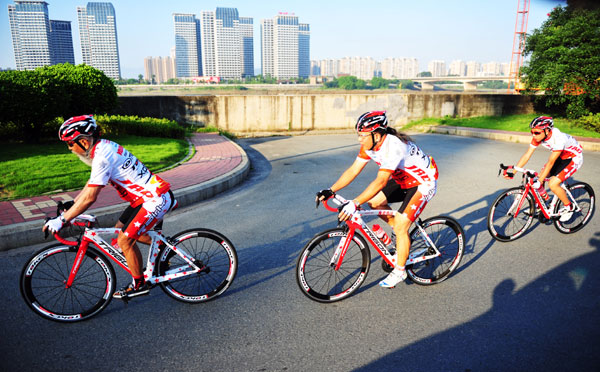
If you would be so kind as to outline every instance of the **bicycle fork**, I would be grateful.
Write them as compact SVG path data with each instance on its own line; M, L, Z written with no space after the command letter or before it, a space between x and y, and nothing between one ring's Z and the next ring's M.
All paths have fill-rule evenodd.
M72 285L87 251L89 244L88 240L83 240L77 252L77 254L71 270L68 278L65 284L65 289L69 289Z
M333 267L335 271L338 271L341 266L344 257L348 249L349 245L353 238L355 232L355 228L350 228L347 234L341 238L338 244L330 261L330 267Z

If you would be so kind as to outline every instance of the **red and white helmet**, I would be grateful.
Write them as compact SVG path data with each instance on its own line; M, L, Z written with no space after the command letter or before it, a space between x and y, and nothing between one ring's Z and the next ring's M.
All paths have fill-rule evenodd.
M553 117L541 116L537 117L531 121L530 125L530 129L541 129L543 130L548 129L552 129L553 127Z
M386 129L388 125L388 119L387 121L386 111L372 111L362 114L358 119L355 128L358 132L372 132L378 129Z
M82 136L97 136L99 133L99 129L97 124L95 120L92 115L83 115L70 118L63 123L60 128L58 133L60 141L73 141L77 139Z

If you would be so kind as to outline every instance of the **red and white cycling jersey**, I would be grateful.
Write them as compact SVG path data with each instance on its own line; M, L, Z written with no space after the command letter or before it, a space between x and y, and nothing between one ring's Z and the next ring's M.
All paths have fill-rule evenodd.
M91 152L92 162L91 176L88 182L88 186L93 187L102 187L109 183L116 188L121 198L128 202L134 207L138 206L144 202L160 196L170 189L170 184L164 181L158 176L149 171L144 164L133 155L117 143L104 139L96 144Z
M577 164L583 155L583 150L579 144L572 136L562 132L556 128L553 128L549 136L543 142L538 142L532 139L530 146L537 147L541 144L542 146L551 150L552 151L561 151L560 158L563 159L573 159Z
M423 152L415 143L411 142L405 143L397 137L393 135L386 135L382 143L373 150L363 150L362 146L357 158L363 161L368 162L371 158L378 164L381 170L389 171L395 182L405 189L415 187L419 185L435 182L438 177L438 170L434 160Z

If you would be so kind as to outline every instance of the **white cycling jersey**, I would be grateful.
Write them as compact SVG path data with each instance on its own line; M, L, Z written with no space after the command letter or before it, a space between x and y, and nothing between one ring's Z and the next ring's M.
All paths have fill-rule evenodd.
M425 154L415 143L411 142L405 143L397 137L393 135L386 135L382 143L373 150L360 150L357 159L367 162L372 159L378 164L381 170L390 171L392 179L403 188L411 188L423 184L434 182L438 177L438 170L433 158Z
M570 159L575 158L574 161L577 162L583 157L583 151L577 140L570 135L562 132L558 128L553 128L547 138L543 142L538 142L532 139L530 146L537 147L541 144L542 146L551 150L552 151L561 151L560 158L563 159Z
M116 188L121 198L125 200L135 207L147 201L160 196L170 189L170 185L159 177L148 170L146 166L133 155L120 145L114 142L104 139L95 144L91 152L92 164L91 176L88 182L88 186L93 187L102 187L110 183Z

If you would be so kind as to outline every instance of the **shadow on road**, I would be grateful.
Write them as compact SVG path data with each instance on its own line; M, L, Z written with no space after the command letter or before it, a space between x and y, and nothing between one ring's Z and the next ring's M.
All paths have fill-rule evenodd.
M441 370L452 371L586 371L598 370L600 364L600 275L597 268L600 263L600 232L589 241L596 251L577 258L549 272L516 292L514 280L505 280L496 287L493 293L493 307L487 312L472 321L425 338L360 368L354 371L377 371L382 370L415 371L413 362L418 359L419 371Z

